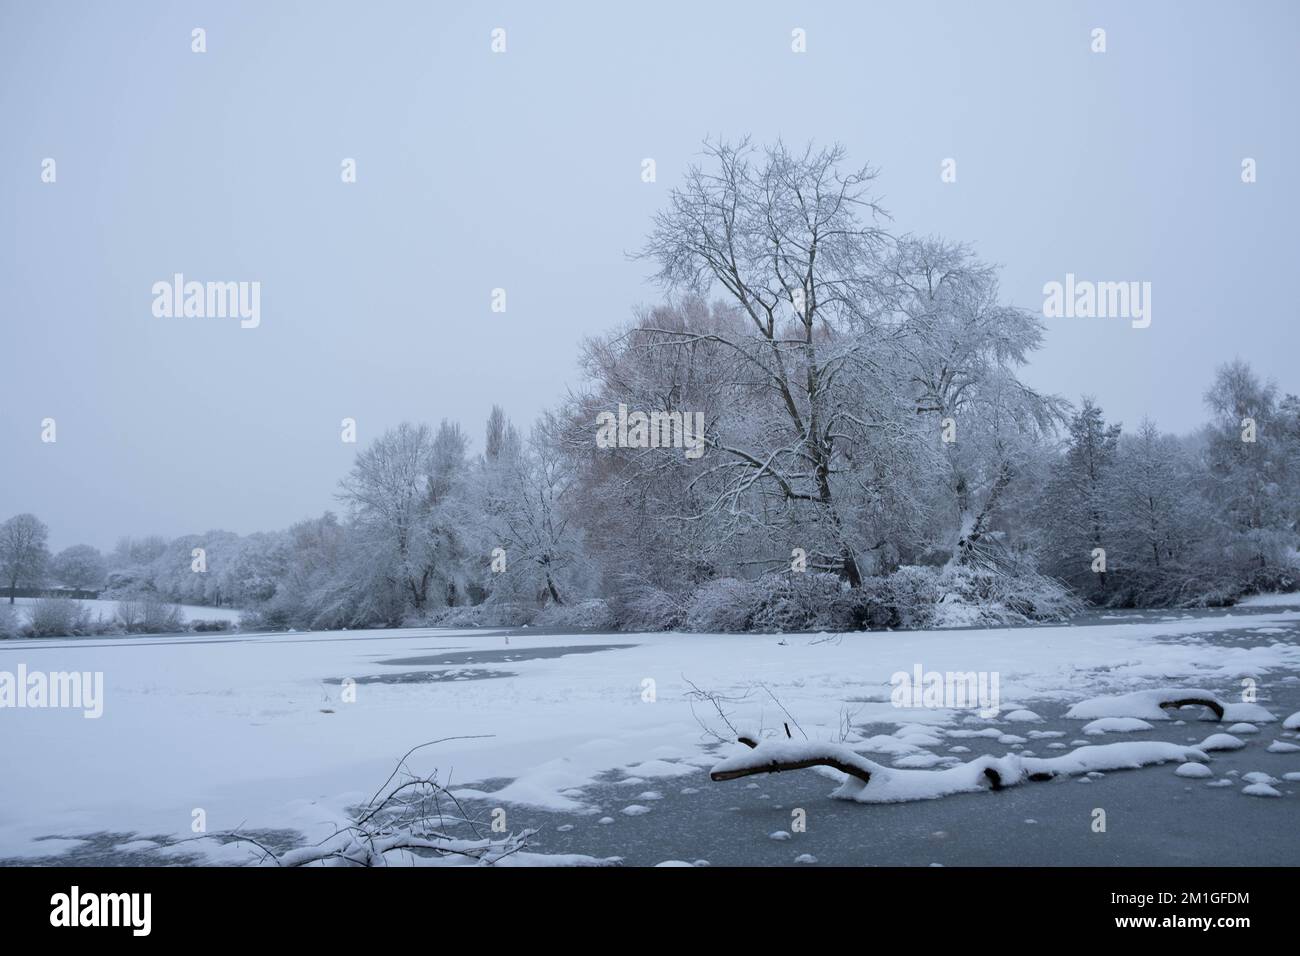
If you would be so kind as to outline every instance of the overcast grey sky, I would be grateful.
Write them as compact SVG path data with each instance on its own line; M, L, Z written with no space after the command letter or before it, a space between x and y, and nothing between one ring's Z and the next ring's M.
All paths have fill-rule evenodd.
M627 259L705 136L844 142L852 159L880 167L879 191L897 229L969 241L1002 270L1005 297L1039 310L1043 283L1065 277L1152 281L1153 324L1140 330L1121 320L1056 319L1026 378L1071 398L1095 393L1110 416L1131 424L1148 414L1169 430L1186 431L1202 419L1201 397L1216 364L1238 354L1290 392L1299 390L1296 272L1299 4L1289 2L1005 3L356 3L79 3L2 0L0 25L0 518L30 510L49 523L55 549L82 541L109 548L120 534L271 530L337 505L332 497L357 448L401 420L459 419L477 440L493 402L524 424L576 382L576 344L659 298L645 264ZM178 271L192 279L261 282L261 327L242 330L236 320L154 318L151 286ZM341 418L357 418L360 445L339 441ZM1241 183L1242 158L1257 159L1258 183ZM940 161L957 159L957 183L940 182ZM358 182L340 182L343 158L357 159ZM41 443L41 419L57 420L57 443ZM507 289L507 312L489 310L492 288ZM206 29L207 53L191 53L192 28ZM491 30L506 29L507 53L491 53ZM1106 29L1106 53L1090 52L1092 28ZM644 157L657 160L657 183L640 181ZM807 30L807 53L791 52L792 29ZM57 182L41 182L43 159L56 159Z

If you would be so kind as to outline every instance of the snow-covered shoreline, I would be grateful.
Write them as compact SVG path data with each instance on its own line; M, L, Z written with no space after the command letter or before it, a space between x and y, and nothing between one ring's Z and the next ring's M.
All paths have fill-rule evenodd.
M174 604L179 608L186 624L197 621L223 621L237 625L243 612L239 609L231 608L181 604ZM67 599L74 601L79 606L89 611L92 617L99 617L107 620L113 618L117 611L119 601L107 599ZM33 606L42 598L18 597L15 601L15 606L20 608Z

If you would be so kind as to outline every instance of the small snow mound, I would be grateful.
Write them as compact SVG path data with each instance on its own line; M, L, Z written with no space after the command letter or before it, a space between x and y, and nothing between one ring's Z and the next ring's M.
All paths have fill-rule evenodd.
M818 861L816 857L811 854L804 853L795 858L794 862L798 864L816 864Z
M661 778L686 775L695 772L696 768L690 764L682 763L676 763L659 759L653 759L638 764L630 765L626 768L626 772L631 776L642 778Z
M778 830L769 834L769 839L777 841L789 841L792 837L790 832L783 830Z
M1240 722L1234 724L1227 728L1227 733L1238 734L1249 734L1258 733L1259 729L1256 725L1246 722Z
M1270 753L1293 753L1300 752L1300 745L1278 740L1274 740L1265 750Z
M1264 723L1270 723L1276 720L1276 716L1259 704L1239 702L1225 705L1224 721L1243 721L1257 724Z
M652 811L646 806L638 804L633 804L626 807L621 811L624 815L631 816L637 816L646 814Z
M944 758L928 753L922 753L901 757L893 762L893 766L902 769L924 769L932 767L944 761Z
M1020 709L1011 712L1005 715L1004 719L1013 722L1041 722L1042 718L1032 711L1025 709Z
M1288 730L1300 730L1300 711L1292 714L1283 721L1282 728Z
M1259 797L1282 797L1281 793L1273 787L1267 784L1261 783L1256 783L1243 788L1242 793L1248 795Z
M1212 788L1221 788L1233 786L1233 782L1231 778L1224 777L1217 780L1207 782L1204 786Z
M598 824L605 825L613 824L615 821L613 817L608 816L604 816L598 820Z
M1249 783L1275 784L1279 782L1276 778L1266 773L1258 771L1243 774L1241 778Z
M1148 722L1139 718L1129 717L1106 717L1091 721L1082 728L1082 732L1087 735L1098 735L1110 732L1125 733L1154 729L1152 725Z
M941 744L941 740L937 737L931 734L925 733L910 733L896 737L900 742L915 747L922 747L937 746Z
M1224 751L1241 749L1246 746L1245 742L1230 734L1224 733L1218 733L1209 736L1196 747L1204 751Z
M661 792L650 790L652 791L645 791L637 795L637 800L653 801L660 800L663 796Z
M655 864L655 868L664 867L692 867L693 864L685 861L677 860L668 860Z
M1188 778L1208 778L1213 776L1213 773L1209 767L1204 764L1189 762L1179 765L1174 772L1178 776Z
M1290 782L1300 782L1300 772L1288 772L1283 775L1283 780Z

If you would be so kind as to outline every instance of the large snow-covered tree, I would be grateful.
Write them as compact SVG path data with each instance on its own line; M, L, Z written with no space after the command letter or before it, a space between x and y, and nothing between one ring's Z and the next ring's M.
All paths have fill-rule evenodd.
M9 589L9 603L14 604L16 589L20 586L35 586L43 580L50 557L47 545L48 529L34 514L24 513L13 516L0 525L0 579Z
M875 172L869 168L845 169L845 150L839 146L791 151L782 143L760 150L746 140L736 144L706 143L707 166L692 166L683 185L671 191L667 208L658 213L643 254L658 264L658 277L666 288L704 295L720 290L732 301L745 321L738 328L713 330L646 329L679 348L706 341L720 346L733 387L770 395L756 428L710 431L707 442L722 460L715 465L727 476L718 496L732 514L754 514L760 500L750 492L763 491L765 504L810 510L819 534L809 550L831 558L851 585L862 582L858 545L847 524L848 512L838 478L845 469L846 433L886 426L857 416L848 398L853 370L871 364L870 337L844 333L871 328L880 290L880 259L888 239L878 223L884 214L870 194Z
M897 332L888 341L905 374L918 414L927 421L929 447L942 447L942 463L934 465L945 472L947 507L940 511L945 545L957 562L968 563L980 555L989 557L989 535L1011 487L1039 441L1053 432L1063 413L1062 400L1036 391L1018 379L1017 372L1043 340L1040 317L1001 302L995 269L977 259L966 246L937 239L907 239L899 241L891 265L890 300Z

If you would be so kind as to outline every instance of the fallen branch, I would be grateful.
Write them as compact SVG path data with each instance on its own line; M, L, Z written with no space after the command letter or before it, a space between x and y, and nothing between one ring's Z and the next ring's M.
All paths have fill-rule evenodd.
M452 740L476 738L460 735L427 742L407 750L385 782L365 804L355 809L353 821L336 829L316 843L277 852L251 836L235 830L172 843L168 846L214 837L227 843L246 843L260 851L259 863L273 862L279 866L335 865L368 867L388 865L392 853L409 863L411 855L458 858L480 865L492 865L524 849L535 830L527 829L502 835L499 839L482 836L477 820L470 817L434 772L427 775L414 774L406 762L419 749ZM447 831L464 823L474 831L473 839L458 838ZM443 812L442 800L454 805L459 815Z
M996 791L1027 781L1039 782L1099 770L1131 769L1171 761L1202 761L1210 759L1202 749L1156 741L1126 742L1085 746L1055 758L1024 757L1012 754L1000 757L988 755L940 770L890 768L874 763L845 746L832 743L807 743L773 737L758 743L748 737L740 740L749 750L737 753L714 765L709 777L719 783L748 776L827 766L847 776L833 797L868 803L908 802L988 789Z
M869 783L871 778L870 771L840 761L832 757L825 756L801 760L787 761L773 760L767 764L728 771L714 771L709 775L713 781L720 782L758 774L773 773L810 768L816 766L826 766Z
M1224 707L1217 699L1206 697L1187 697L1160 703L1159 706L1163 709L1174 710L1186 706L1200 705L1206 707L1214 713L1217 720L1222 721L1224 714Z
M1111 696L1098 697L1076 703L1065 714L1066 718L1087 720L1111 717L1129 717L1148 720L1169 720L1168 712L1182 707L1198 705L1209 709L1220 722L1224 717L1226 709L1225 702L1205 689L1181 688L1158 688Z

